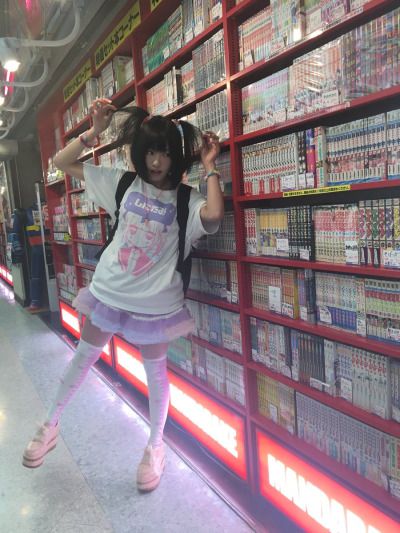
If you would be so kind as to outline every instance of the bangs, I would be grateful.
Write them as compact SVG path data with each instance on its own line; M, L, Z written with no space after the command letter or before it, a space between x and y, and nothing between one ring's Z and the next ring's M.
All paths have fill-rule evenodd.
M155 125L146 123L143 127L142 140L141 144L143 149L146 153L149 149L159 151L170 151L168 140L167 130L163 127L162 129ZM155 120L153 118L152 122Z

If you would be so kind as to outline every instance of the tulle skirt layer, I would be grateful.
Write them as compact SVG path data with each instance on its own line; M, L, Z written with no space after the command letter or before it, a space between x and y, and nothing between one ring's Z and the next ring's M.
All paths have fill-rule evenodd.
M90 291L88 287L81 289L73 302L73 305L77 311L90 318L91 322L96 326L103 331L121 335L129 342L138 345L156 344L158 343L169 342L182 336L186 336L194 330L194 321L190 314L188 309L184 306L178 311L165 315L156 315L140 314L122 310L104 304L97 299Z

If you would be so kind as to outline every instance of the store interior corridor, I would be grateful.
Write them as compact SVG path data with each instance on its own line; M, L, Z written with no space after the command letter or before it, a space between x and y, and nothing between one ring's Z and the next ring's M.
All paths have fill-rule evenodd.
M242 533L253 531L171 448L167 447L167 467L158 489L148 494L138 493L135 483L136 467L140 460L147 439L148 429L146 422L106 385L95 371L91 371L86 381L65 411L62 419L61 436L55 449L48 455L40 468L31 470L23 467L21 462L23 450L45 414L63 370L73 355L72 349L37 316L31 316L13 300L13 292L0 281L0 532L5 533L142 533L219 532Z

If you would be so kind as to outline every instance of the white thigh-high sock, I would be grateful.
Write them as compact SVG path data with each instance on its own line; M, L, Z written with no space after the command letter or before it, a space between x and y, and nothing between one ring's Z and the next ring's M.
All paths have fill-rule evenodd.
M161 446L162 442L163 432L167 417L169 404L169 383L167 373L167 358L165 354L162 358L156 359L143 358L143 362L147 378L149 397L150 419L151 429L149 443L153 447Z
M81 339L78 345L75 355L68 365L63 376L60 380L61 382L54 401L47 414L46 423L53 426L57 424L63 410L83 382L90 368L98 359L103 349L104 348L92 345Z

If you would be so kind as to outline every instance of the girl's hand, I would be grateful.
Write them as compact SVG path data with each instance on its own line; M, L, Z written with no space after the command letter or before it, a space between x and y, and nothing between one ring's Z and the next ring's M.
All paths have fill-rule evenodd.
M208 131L203 134L203 143L200 152L202 162L207 172L214 170L215 166L215 161L220 152L220 147L218 135L213 132Z
M90 114L92 117L94 134L97 135L107 129L110 124L113 114L117 109L113 104L112 106L111 100L103 98L99 98L94 100L89 109Z

